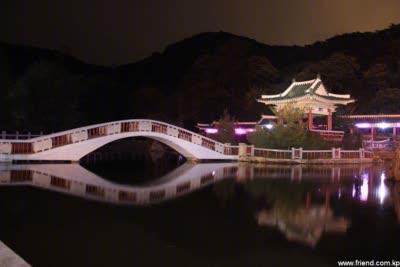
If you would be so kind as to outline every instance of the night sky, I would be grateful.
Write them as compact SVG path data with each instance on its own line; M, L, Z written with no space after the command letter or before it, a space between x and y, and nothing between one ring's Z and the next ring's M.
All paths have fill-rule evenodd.
M318 40L322 41L337 34L359 31L372 31L384 29L390 25L400 23L400 0L248 0L144 0L140 1L104 0L31 0L1 0L0 5L0 41L18 44L24 44L64 51L87 62L102 65L117 65L135 62L157 51L161 52L168 45L199 33L209 31L224 31L254 39L265 44L296 45L310 44Z

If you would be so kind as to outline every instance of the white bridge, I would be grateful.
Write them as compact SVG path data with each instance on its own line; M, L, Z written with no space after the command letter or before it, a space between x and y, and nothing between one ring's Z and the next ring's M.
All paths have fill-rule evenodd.
M12 140L0 139L0 161L11 162L15 160L40 161L66 161L77 162L84 156L108 143L121 139L131 137L145 137L154 139L169 146L187 158L192 159L204 160L208 159L227 160L238 160L238 146L233 146L225 145L209 138L170 124L152 120L123 120L78 128L25 140Z
M343 150L339 148L333 148L329 150L304 150L300 148L293 148L286 150L256 148L252 145L241 143L237 146L226 145L201 135L173 125L153 120L123 120L73 129L66 131L24 140L16 140L0 139L0 162L27 161L54 161L77 162L83 157L93 151L111 142L128 137L145 137L153 139L165 144L174 149L189 160L256 160L262 162L278 162L315 163L367 163L373 161L373 153L364 149L354 150Z

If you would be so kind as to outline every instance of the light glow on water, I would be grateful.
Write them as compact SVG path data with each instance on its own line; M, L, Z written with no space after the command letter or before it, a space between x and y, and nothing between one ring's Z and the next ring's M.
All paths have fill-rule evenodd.
M380 183L376 191L376 195L379 199L380 200L380 204L384 204L383 203L385 199L388 194L388 191L386 185L384 183L385 178L386 180L386 176L384 172L383 171L380 177Z
M360 198L361 201L367 201L368 199L368 194L369 190L368 185L369 179L368 174L364 174L361 176L362 180L362 184L360 190L361 191Z

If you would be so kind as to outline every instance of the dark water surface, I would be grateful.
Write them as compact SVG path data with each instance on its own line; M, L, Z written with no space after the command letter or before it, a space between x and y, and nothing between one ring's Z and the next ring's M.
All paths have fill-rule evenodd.
M229 163L184 164L175 169L166 170L166 166L143 165L143 162L126 164L89 166L90 171L79 165L0 165L0 239L33 266L337 266L337 260L399 260L400 232L398 217L399 186L385 183L385 165L297 166L261 165Z

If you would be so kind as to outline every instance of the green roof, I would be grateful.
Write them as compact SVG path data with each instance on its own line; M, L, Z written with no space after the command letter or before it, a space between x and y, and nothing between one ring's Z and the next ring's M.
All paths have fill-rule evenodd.
M305 91L310 88L310 87L313 83L312 81L311 83L307 83L295 85L293 86L286 96L281 97L284 98L295 98L303 96L307 94Z
M268 97L260 99L260 101L278 101L294 99L302 97L309 95L314 95L328 100L337 101L346 101L351 100L351 97L347 98L334 96L317 94L316 91L320 86L323 82L319 80L317 81L313 80L305 83L295 83L295 84L291 86L290 90L288 91L286 95L282 95L273 97ZM314 83L315 82L316 82L314 86L311 89L311 87Z

